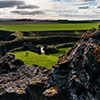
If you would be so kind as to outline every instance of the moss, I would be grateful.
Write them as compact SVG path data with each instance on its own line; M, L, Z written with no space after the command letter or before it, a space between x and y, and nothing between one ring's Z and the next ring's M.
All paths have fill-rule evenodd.
M60 55L59 59L59 63L58 64L60 65L66 62L64 61L67 59L67 55L61 57Z
M19 92L19 94L21 94L25 93L25 90L24 89L20 89Z
M39 78L35 78L34 83L37 83L43 81Z
M92 29L90 30L84 34L83 33L82 38L86 38L86 39L90 38L90 36L94 33L95 29Z
M7 80L5 81L3 82L5 83L10 82Z
M82 38L85 38L90 35L86 33L82 35Z
M97 60L98 64L100 61L100 47L98 43L92 43L92 44L94 48L94 50L92 49L94 56Z
M52 90L52 91L57 92L57 89L54 87Z
M22 79L21 82L25 82L25 79Z

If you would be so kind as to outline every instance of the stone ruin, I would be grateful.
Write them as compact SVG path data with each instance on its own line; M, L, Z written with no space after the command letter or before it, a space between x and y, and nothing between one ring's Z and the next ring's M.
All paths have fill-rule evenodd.
M33 64L33 66L25 65L21 60L17 59L15 59L14 55L6 55L0 58L0 100L100 100L100 30L99 28L97 29L93 29L83 34L82 37L78 43L71 48L70 53L69 55L63 55L58 58L58 62L56 65L52 66L54 68L50 69Z
M53 47L47 47L47 45L45 44L43 49L44 49L45 54L49 55L47 54L51 53L58 53L58 49Z
M41 54L41 47L38 47L34 45L30 42L25 42L23 45L23 49L26 50L28 50Z
M2 56L6 54L7 50L6 49L6 45L4 43L0 43L0 56Z
M23 45L23 49L25 50L29 50L35 52L39 54L43 53L47 54L52 53L57 53L58 51L56 48L52 47L47 47L46 43L44 46L45 47L37 46L34 45L30 42L25 42Z

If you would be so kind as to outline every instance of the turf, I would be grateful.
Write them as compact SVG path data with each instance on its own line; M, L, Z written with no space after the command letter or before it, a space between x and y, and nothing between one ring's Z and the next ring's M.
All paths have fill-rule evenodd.
M97 28L99 23L76 23L78 24L72 23L74 24L37 24L23 25L0 25L1 26L3 27L1 28L2 30L17 31L47 31L62 30L87 30L93 28Z
M21 59L24 63L33 66L31 65L35 64L46 67L46 68L50 69L53 67L51 66L57 64L58 57L63 54L66 54L66 50L67 52L68 48L59 48L59 52L54 54L44 55L46 54L39 54L29 51L20 52L12 53L15 55L15 59ZM26 52L28 52L28 56L26 56Z
M58 56L57 58L57 56L49 55L41 54L41 55L33 52L27 51L28 52L28 56L26 56L26 52L20 52L14 53L15 57L15 59L21 59L24 63L32 66L34 64L35 64L46 67L50 69L53 67L51 66L57 63Z

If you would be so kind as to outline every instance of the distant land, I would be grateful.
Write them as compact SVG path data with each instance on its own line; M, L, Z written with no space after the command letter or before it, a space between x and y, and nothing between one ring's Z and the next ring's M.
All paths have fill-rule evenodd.
M97 22L95 23L100 22L99 18L98 20L69 20L65 19L67 20L60 19L56 20L52 20L48 19L48 20L34 19L0 19L0 21L4 21L2 22L7 21L26 21L39 22L53 22L66 24L67 23L93 23Z

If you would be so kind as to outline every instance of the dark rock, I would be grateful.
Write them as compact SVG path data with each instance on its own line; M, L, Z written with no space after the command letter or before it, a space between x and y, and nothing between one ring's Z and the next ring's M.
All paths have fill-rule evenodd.
M58 50L56 48L52 47L48 47L46 48L47 47L44 48L45 54L52 53L58 53Z
M19 59L17 59L13 62L16 64L20 65L24 65L24 62Z
M35 52L39 54L41 54L41 47L38 47L34 45L30 42L25 42L23 45L23 49L25 50L29 50Z

